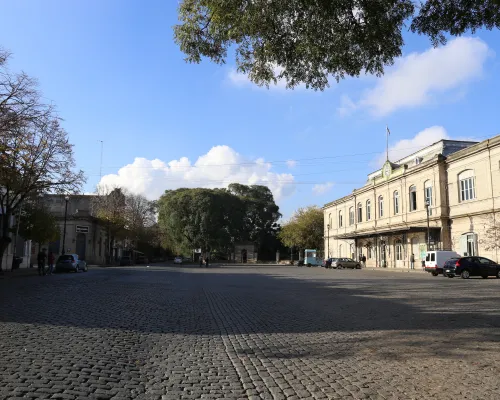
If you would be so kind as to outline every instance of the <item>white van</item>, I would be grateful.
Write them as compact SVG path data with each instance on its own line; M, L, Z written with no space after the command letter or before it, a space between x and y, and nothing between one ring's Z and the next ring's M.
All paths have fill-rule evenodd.
M459 254L453 251L427 251L426 255L425 264L425 271L430 273L434 276L436 276L443 273L443 267L446 261L453 258L462 258Z

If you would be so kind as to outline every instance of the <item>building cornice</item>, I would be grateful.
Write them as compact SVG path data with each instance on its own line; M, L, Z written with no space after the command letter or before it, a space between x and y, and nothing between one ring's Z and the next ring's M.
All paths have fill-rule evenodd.
M495 147L500 145L500 134L494 137L481 142L464 149L460 150L449 155L446 159L446 163L448 164L452 162L456 161L462 158L470 156L480 152L486 149Z

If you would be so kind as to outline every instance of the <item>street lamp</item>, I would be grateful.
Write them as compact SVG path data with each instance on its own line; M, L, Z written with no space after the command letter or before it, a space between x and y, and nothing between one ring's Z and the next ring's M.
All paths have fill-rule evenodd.
M65 196L65 207L64 222L63 233L62 250L62 254L65 254L65 245L66 231L67 217L67 213L69 198L69 196Z
M328 258L330 258L329 245L329 241L330 233L329 235L330 228L330 224L327 224L327 250Z
M430 248L430 228L429 217L429 213L430 201L426 199L425 206L427 214L427 249L429 252Z

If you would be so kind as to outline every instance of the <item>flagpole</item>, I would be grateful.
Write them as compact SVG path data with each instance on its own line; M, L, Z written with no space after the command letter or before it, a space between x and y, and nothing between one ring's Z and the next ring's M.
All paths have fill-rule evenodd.
M386 127L386 158L388 162L389 160L389 148L388 141L390 133L388 126L387 124Z

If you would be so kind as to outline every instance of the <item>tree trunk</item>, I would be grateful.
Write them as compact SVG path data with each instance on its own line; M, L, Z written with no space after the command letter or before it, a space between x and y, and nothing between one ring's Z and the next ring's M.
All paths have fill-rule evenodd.
M7 211L6 213L1 216L2 220L2 229L0 233L0 274L4 273L3 272L3 257L7 249L11 239L9 235L10 227L11 214Z

